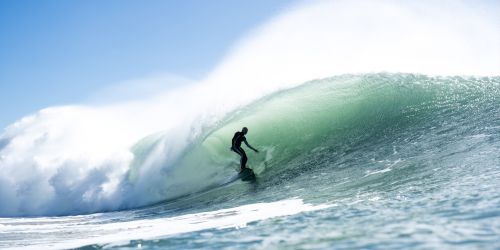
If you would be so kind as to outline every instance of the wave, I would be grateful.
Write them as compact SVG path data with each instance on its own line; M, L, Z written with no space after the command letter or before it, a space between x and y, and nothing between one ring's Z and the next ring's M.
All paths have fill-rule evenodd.
M75 155L60 156L74 151L60 152L59 158L50 158L43 152L52 152L57 145L50 145L52 135L47 134L34 137L28 133L12 137L3 134L0 163L2 167L0 195L0 214L4 216L77 214L134 208L195 193L224 183L238 169L238 157L229 150L230 140L234 132L246 125L249 129L248 140L261 150L260 154L251 154L249 164L261 179L272 183L286 174L289 178L324 164L340 165L353 154L368 153L377 145L388 144L398 147L411 143L423 142L432 151L436 142L451 141L461 137L484 133L485 127L494 130L499 121L500 77L429 77L420 74L382 74L346 75L313 81L291 89L275 92L229 114L194 134L190 128L162 132L145 137L123 152L109 153L114 157ZM33 158L21 159L21 155L33 154Z
M234 172L238 167L238 157L228 149L230 140L233 134L244 126L250 128L248 139L262 150L260 154L252 154L249 164L260 177L271 180L282 174L307 171L324 163L341 165L348 155L365 153L369 155L377 145L391 145L395 148L406 147L409 143L420 144L425 148L415 152L436 150L442 142L451 143L469 136L485 133L492 135L498 119L495 115L498 110L500 93L499 78L428 77L423 75L401 74L370 74L366 75L347 75L310 82L292 89L271 94L231 114L195 141L192 147L186 150L167 173L171 179L167 182L177 184L164 187L165 197L172 198L184 194L201 190L206 186L221 182L226 178L225 174ZM136 155L142 155L156 142L138 145ZM484 132L484 127L493 129ZM139 169L144 164L137 164Z
M429 133L439 137L457 135L457 131L493 126L498 108L498 77L436 77L408 74L362 74L366 72L409 72L433 75L499 75L498 44L496 5L492 9L470 8L461 2L420 3L381 1L377 2L319 1L312 4L300 5L271 20L238 43L214 71L198 84L175 88L148 99L97 107L87 106L52 107L23 118L5 129L0 138L0 216L27 216L81 214L135 208L178 197L219 185L234 173L239 159L228 150L228 141L234 132L244 126L250 127L249 141L262 149L260 154L252 155L249 162L261 179L272 182L276 175L292 178L307 169L326 164L341 166L355 151L368 154L375 141L390 143L422 138ZM304 82L334 75L341 75L300 85Z

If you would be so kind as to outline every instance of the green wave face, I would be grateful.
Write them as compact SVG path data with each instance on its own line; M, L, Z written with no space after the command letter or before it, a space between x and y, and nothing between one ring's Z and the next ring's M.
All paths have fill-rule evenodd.
M248 166L256 172L259 181L265 186L285 183L290 186L290 179L299 178L308 183L319 175L329 176L327 181L318 185L328 187L332 181L338 183L345 180L347 184L336 189L343 189L343 195L359 188L372 188L367 174L390 170L383 180L378 180L379 188L397 188L387 183L400 183L431 174L435 166L453 166L466 159L476 150L486 150L499 143L494 135L500 133L500 77L486 78L436 77L408 74L367 74L363 75L345 75L309 82L295 88L277 92L262 98L230 114L205 134L186 144L179 158L165 162L163 149L170 143L168 134L159 134L145 138L132 149L135 157L128 176L129 183L144 186L138 192L157 201L168 200L220 186L239 169L239 156L230 150L232 136L244 126L250 128L246 140L261 152L255 153L245 147L249 159ZM163 168L159 174L148 174L152 166ZM479 165L498 164L489 158Z
M499 78L426 77L421 75L401 74L371 74L369 75L346 75L310 82L296 88L279 92L266 97L234 113L216 129L207 136L199 146L193 148L179 163L184 166L193 165L211 167L225 167L238 168L238 156L229 150L232 136L244 126L250 128L246 138L250 144L262 151L258 155L246 149L250 165L260 176L292 168L304 168L313 157L315 161L333 162L353 151L366 150L371 146L387 143L397 146L412 140L423 140L427 136L433 136L437 130L454 130L457 126L463 129L463 125L457 125L472 120L475 127L493 122L491 115L499 109ZM452 137L454 133L447 133Z

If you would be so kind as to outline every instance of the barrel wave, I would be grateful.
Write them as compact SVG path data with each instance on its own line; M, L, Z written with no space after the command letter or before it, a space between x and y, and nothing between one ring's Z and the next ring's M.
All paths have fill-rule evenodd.
M498 238L500 158L500 77L434 77L416 74L371 74L343 75L316 80L266 95L227 113L220 119L195 119L194 123L151 134L133 142L125 151L97 157L77 158L72 150L66 160L50 161L53 165L42 165L48 158L44 153L51 148L40 138L33 144L21 133L6 133L0 141L1 165L0 213L4 217L14 217L30 215L79 215L73 216L29 218L1 218L0 222L8 232L0 247L21 247L30 245L44 248L104 247L109 242L128 240L131 234L141 239L141 246L183 248L195 237L199 244L231 247L235 244L252 248L279 246L325 248L334 240L339 247L382 248L420 247L429 248L464 246L487 248L498 246ZM247 138L261 153L248 152L250 166L257 175L257 182L233 181L239 167L239 157L229 149L232 135L244 126L250 128ZM36 153L31 165L25 166L13 164L19 144ZM19 239L19 233L36 234L38 238L27 243ZM38 130L20 123L17 129L29 135ZM312 226L315 237L303 233L304 225ZM234 232L252 236L252 240L231 236ZM48 245L43 239L54 235L60 237ZM286 220L264 220L274 216L291 216ZM227 227L243 228L236 231L211 231ZM50 131L43 133L49 143L53 136ZM137 241L116 246L136 247ZM89 227L103 233L99 237ZM243 227L260 219L251 227ZM21 163L31 163L28 158ZM357 237L359 241L348 240Z
M24 179L16 180L3 175L1 198L23 207L17 207L4 203L0 214L10 216L31 214L81 214L104 211L129 209L179 199L194 194L202 194L225 185L237 172L239 157L229 150L232 135L244 126L249 128L248 140L260 149L260 154L250 153L249 165L256 172L261 186L291 188L298 181L313 176L330 176L316 185L330 191L332 183L345 183L345 187L336 187L347 195L358 188L379 188L385 190L399 190L398 184L413 181L423 181L415 186L446 181L448 185L458 182L457 178L472 170L477 175L498 175L499 129L500 86L498 77L430 77L425 75L380 73L376 74L344 75L308 82L294 88L278 91L260 98L250 104L236 109L215 122L203 123L204 127L197 133L185 128L156 133L139 140L118 158L108 158L87 172L73 168L76 162L62 162L52 175L37 181L25 177L42 173L39 166L34 168L41 173L25 173ZM8 173L9 153L17 137L9 138L4 135L1 145L4 174ZM41 200L30 191L38 187L46 187L54 192L51 197ZM235 200L241 199L236 187L225 187L232 190ZM272 196L287 198L289 192L278 192ZM75 170L83 176L74 177ZM435 175L442 170L447 175ZM308 193L296 195L311 197ZM328 195L324 191L313 193ZM83 160L81 164L93 164Z
M489 171L498 176L499 159L495 156L499 148L499 132L500 82L498 77L481 78L469 77L433 77L409 74L383 74L345 75L313 81L294 88L273 93L231 113L191 142L171 167L163 169L166 186L162 189L163 199L170 200L190 194L210 190L223 184L239 168L238 156L229 150L232 135L244 126L250 129L247 138L252 145L257 145L261 151L258 155L250 152L249 166L257 173L261 186L293 186L295 182L320 173L333 178L317 185L329 190L332 183L346 183L342 189L346 195L360 187L367 189L398 190L400 184L413 181L416 186L438 183L442 185L453 185L464 172L477 171L482 175ZM135 159L141 159L133 164L128 177L133 180L145 165L154 163L154 152L169 138L156 135L156 139L149 137L134 146ZM288 192L273 195L286 197ZM443 171L447 177L435 173ZM388 173L383 176L376 173Z

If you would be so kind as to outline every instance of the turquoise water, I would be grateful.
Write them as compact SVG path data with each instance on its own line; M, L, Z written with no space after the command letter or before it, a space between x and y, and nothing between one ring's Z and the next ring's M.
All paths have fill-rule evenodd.
M422 75L382 74L344 75L314 81L266 96L249 105L237 110L208 128L185 149L175 164L164 171L165 182L172 183L160 191L153 189L144 195L163 195L165 201L132 209L73 216L0 218L0 247L60 248L199 249L333 249L356 248L379 249L496 249L500 248L500 116L500 77L431 77ZM260 154L249 153L249 165L259 177L256 182L226 182L236 173L238 158L228 150L232 134L245 125L249 128L248 141L260 150ZM130 151L135 155L126 179L132 186L168 135L156 134L138 142Z

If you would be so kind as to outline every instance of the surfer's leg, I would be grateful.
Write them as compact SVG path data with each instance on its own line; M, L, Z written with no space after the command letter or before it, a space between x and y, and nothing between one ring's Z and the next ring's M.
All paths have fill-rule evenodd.
M242 156L242 154L240 150L241 149L235 148L232 150L239 155L241 158Z
M244 170L242 169L246 168L246 164L248 159L244 150L242 149L240 149L242 157L241 160L241 169Z
M245 151L241 148L235 148L233 151L237 153L241 156L240 165L242 171L245 168L247 160L247 157Z

